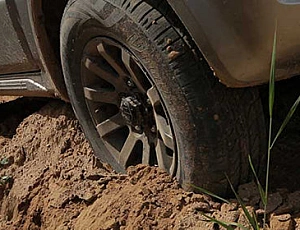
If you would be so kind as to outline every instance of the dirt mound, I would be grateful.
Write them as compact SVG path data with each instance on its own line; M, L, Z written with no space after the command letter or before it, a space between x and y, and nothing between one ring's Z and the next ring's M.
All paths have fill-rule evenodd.
M229 222L234 221L246 223L245 217L237 204L222 204L214 201L208 196L183 191L176 181L158 168L139 165L135 167L129 167L127 175L116 174L109 166L96 159L78 124L69 105L59 101L50 101L46 106L40 105L41 109L27 117L19 125L19 120L8 116L0 121L0 126L11 127L19 127L15 130L0 129L0 230L17 230L54 229L63 230L76 229L80 230L117 229L221 229L215 224L208 222L202 214L203 212ZM270 207L269 212L275 213L271 220L275 229L293 229L296 225L297 217L300 207L300 192L289 193L285 190L278 190L270 198ZM240 193L245 201L250 204L249 209L257 212L260 218L260 201L255 187L251 183L240 187ZM288 217L281 215L288 213ZM12 135L6 135L8 131Z
M2 190L1 215L8 223L12 223L10 229L38 229L43 225L50 229L58 229L64 222L67 219L71 220L74 215L74 210L79 211L84 207L84 202L91 202L94 195L100 187L92 180L87 178L93 178L93 175L100 175L107 172L93 156L92 151L79 128L78 123L69 107L58 102L54 102L49 104L38 112L28 117L19 125L13 138L5 141L0 151L1 158L8 160L1 171L1 175L11 178Z
M171 229L175 224L175 217L182 209L184 205L196 202L206 202L205 208L214 203L207 197L185 192L180 188L176 181L157 168L153 167L139 166L129 168L128 175L120 175L115 173L107 166L100 163L94 156L69 106L60 102L52 102L27 118L19 125L12 139L5 139L0 150L1 159L7 160L2 166L1 173L2 178L7 176L7 181L0 186L1 210L1 229L88 229L112 229L118 229L122 226L126 226L130 229L139 226L142 230L154 225L158 229Z

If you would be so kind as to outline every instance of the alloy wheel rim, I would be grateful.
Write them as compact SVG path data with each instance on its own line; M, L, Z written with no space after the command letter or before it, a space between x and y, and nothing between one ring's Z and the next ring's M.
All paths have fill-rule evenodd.
M159 94L148 73L137 58L124 46L111 38L99 37L89 41L84 48L81 63L81 77L85 101L97 132L104 143L108 151L124 169L131 165L143 164L156 165L172 175L176 175L177 163L177 153L175 139L173 134L169 115Z

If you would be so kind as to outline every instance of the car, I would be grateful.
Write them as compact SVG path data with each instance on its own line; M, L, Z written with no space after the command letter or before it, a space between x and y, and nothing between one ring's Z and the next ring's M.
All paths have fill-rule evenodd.
M300 51L299 0L258 1L218 0L81 0L6 0L0 2L0 94L59 98L70 102L79 121L97 157L108 163L118 172L125 172L130 165L147 164L160 167L180 182L184 188L189 189L196 185L222 195L229 192L226 174L235 186L252 178L248 159L249 154L256 170L262 172L266 145L266 133L263 109L257 86L268 82L274 32L277 24L278 41L277 48L277 80L294 77L300 73L299 57Z

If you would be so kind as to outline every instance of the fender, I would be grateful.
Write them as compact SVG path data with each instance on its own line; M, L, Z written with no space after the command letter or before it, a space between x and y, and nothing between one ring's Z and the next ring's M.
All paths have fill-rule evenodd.
M220 80L224 84L231 87L243 87L257 85L267 82L269 78L269 69L275 28L277 20L277 66L276 79L278 80L294 76L300 74L300 44L299 40L300 34L300 0L266 0L262 1L250 0L180 0L167 0L179 17L203 54L216 75Z

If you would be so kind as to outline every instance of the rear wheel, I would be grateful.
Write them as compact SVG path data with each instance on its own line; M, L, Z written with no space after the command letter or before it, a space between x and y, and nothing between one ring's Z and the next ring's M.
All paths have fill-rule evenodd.
M81 78L84 95L89 112L100 137L108 150L122 168L126 168L131 165L135 165L139 163L157 165L165 170L172 175L175 175L177 157L175 151L175 144L170 123L170 118L155 86L146 70L134 55L124 46L113 39L100 36L90 40L85 46L81 62Z
M251 155L255 166L259 167L261 160L260 154L263 150L264 140L263 114L258 93L254 88L240 89L229 89L220 84L214 77L209 68L188 37L183 28L165 3L161 2L154 8L145 2L137 0L107 1L78 0L69 2L64 14L61 30L61 49L63 69L70 99L76 114L98 157L109 163L118 171L124 171L129 165L144 164L157 165L179 180L186 187L190 184L198 185L220 194L226 193L227 189L226 172L235 185L249 179L249 169L247 155Z

